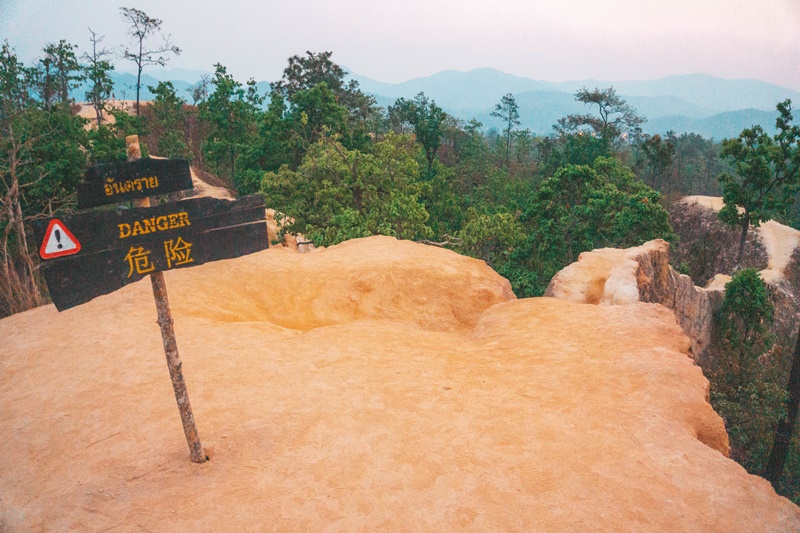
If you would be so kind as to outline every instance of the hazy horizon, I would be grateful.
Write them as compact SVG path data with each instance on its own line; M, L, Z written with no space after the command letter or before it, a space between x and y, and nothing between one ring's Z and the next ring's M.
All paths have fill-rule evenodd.
M170 61L169 68L210 72L219 61L238 79L278 80L290 56L312 51L333 51L333 60L355 74L385 83L397 83L447 70L466 71L487 67L517 76L556 82L597 79L619 81L652 80L674 75L705 74L726 79L755 79L800 91L800 4L790 0L777 0L768 7L741 0L676 0L662 6L628 0L573 0L557 3L501 0L490 6L476 0L410 0L394 6L361 0L311 1L221 4L202 0L162 3L151 0L120 4L99 0L0 0L0 39L7 39L27 64L39 57L43 44L63 38L85 51L89 44L89 27L107 38L103 44L110 48L127 44L126 27L119 15L119 6L135 7L163 21L163 29L184 52ZM114 60L120 73L132 70L123 60Z

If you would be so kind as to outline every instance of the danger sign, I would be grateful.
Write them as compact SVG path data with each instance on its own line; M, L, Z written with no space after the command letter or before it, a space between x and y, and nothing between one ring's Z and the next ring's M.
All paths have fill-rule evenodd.
M52 259L77 253L81 250L81 246L78 240L66 227L63 222L57 219L52 219L46 229L40 250L40 254L43 259Z
M237 257L266 249L268 245L266 229L264 199L258 194L232 201L204 198L193 198L154 207L95 211L63 216L59 219L45 219L32 221L35 236L41 236L41 257L48 260L41 266L51 298L59 311L79 305L103 294L108 294L155 272L196 266L209 262Z

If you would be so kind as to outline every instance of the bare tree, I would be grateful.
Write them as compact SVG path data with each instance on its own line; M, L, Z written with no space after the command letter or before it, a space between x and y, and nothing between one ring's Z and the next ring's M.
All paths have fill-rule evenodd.
M168 54L180 55L181 50L170 42L170 36L161 35L161 28L162 20L152 18L142 11L134 8L124 8L120 8L123 21L129 24L129 34L133 43L133 47L124 49L121 56L137 65L136 105L136 114L139 115L140 107L141 74L145 65L154 65L165 66L168 60ZM162 43L155 48L149 49L145 47L144 42L148 37L158 35L162 37Z
M85 94L86 99L94 106L96 113L98 127L100 127L105 109L106 103L110 98L113 88L113 82L109 74L113 69L112 65L106 58L111 54L105 47L98 50L98 46L103 40L105 36L99 36L90 28L88 29L91 34L90 42L92 43L92 49L91 53L85 53L81 58L88 62L85 68L86 77L90 84L88 89Z
M187 90L193 101L193 105L196 106L207 99L209 95L210 76L207 74L203 74L198 82L194 85L190 86Z

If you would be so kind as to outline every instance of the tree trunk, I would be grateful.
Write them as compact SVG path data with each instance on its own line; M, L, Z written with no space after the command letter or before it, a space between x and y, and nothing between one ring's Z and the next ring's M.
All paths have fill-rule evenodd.
M788 454L792 436L796 426L800 404L800 330L795 346L789 380L787 387L788 396L786 404L787 408L787 417L781 421L776 429L775 438L765 471L764 477L777 489L777 484L781 477Z
M510 124L507 133L507 140L506 161L506 166L509 166L510 150L511 128Z
M18 253L25 269L27 272L27 280L23 280L29 300L36 306L42 305L42 298L36 281L34 264L29 252L25 230L23 214L21 207L19 185L19 181L17 173L17 169L19 161L17 157L19 152L15 149L11 155L10 168L9 174L11 179L11 185L7 196L9 204L8 207L9 218L8 225L13 227L17 234L18 240Z
M20 202L18 196L14 200L16 212L16 222L19 241L19 252L26 270L27 270L27 287L31 300L35 306L42 305L42 298L36 280L36 269L28 249L27 239L24 224L24 220Z
M749 227L749 213L745 212L745 216L744 221L742 225L742 233L741 233L736 267L737 269L741 267L744 255L744 251L746 243L747 234Z

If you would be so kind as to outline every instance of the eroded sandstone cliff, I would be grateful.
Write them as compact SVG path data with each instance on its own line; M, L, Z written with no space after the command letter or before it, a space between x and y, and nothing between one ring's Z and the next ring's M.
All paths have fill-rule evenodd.
M545 294L574 302L611 305L638 302L659 303L672 310L682 329L691 341L692 353L701 359L712 342L713 316L724 298L724 287L734 269L739 237L736 231L719 222L716 213L722 206L721 198L707 197L686 197L676 208L672 221L680 237L677 262L683 264L698 279L707 282L704 287L696 287L691 277L677 273L670 265L670 245L661 239L630 249L601 249L581 254L578 261L566 267L554 276ZM800 232L772 220L750 231L743 267L759 268L761 276L771 289L770 296L776 308L774 331L780 340L790 346L796 333L798 316L800 309ZM716 271L696 266L707 264Z
M14 531L76 530L221 531L269 530L680 531L790 531L800 529L800 510L726 457L728 446L723 424L706 401L708 382L688 355L689 342L666 307L648 303L613 306L586 305L550 298L515 300L507 282L481 262L437 248L375 236L303 255L277 248L242 258L166 273L185 374L201 437L212 460L200 465L190 463L167 373L149 285L144 281L60 314L51 305L0 320L0 433L5 437L0 462L0 524ZM649 277L655 294L665 272L640 273L635 259L624 275ZM610 292L627 301L632 295L624 288Z

